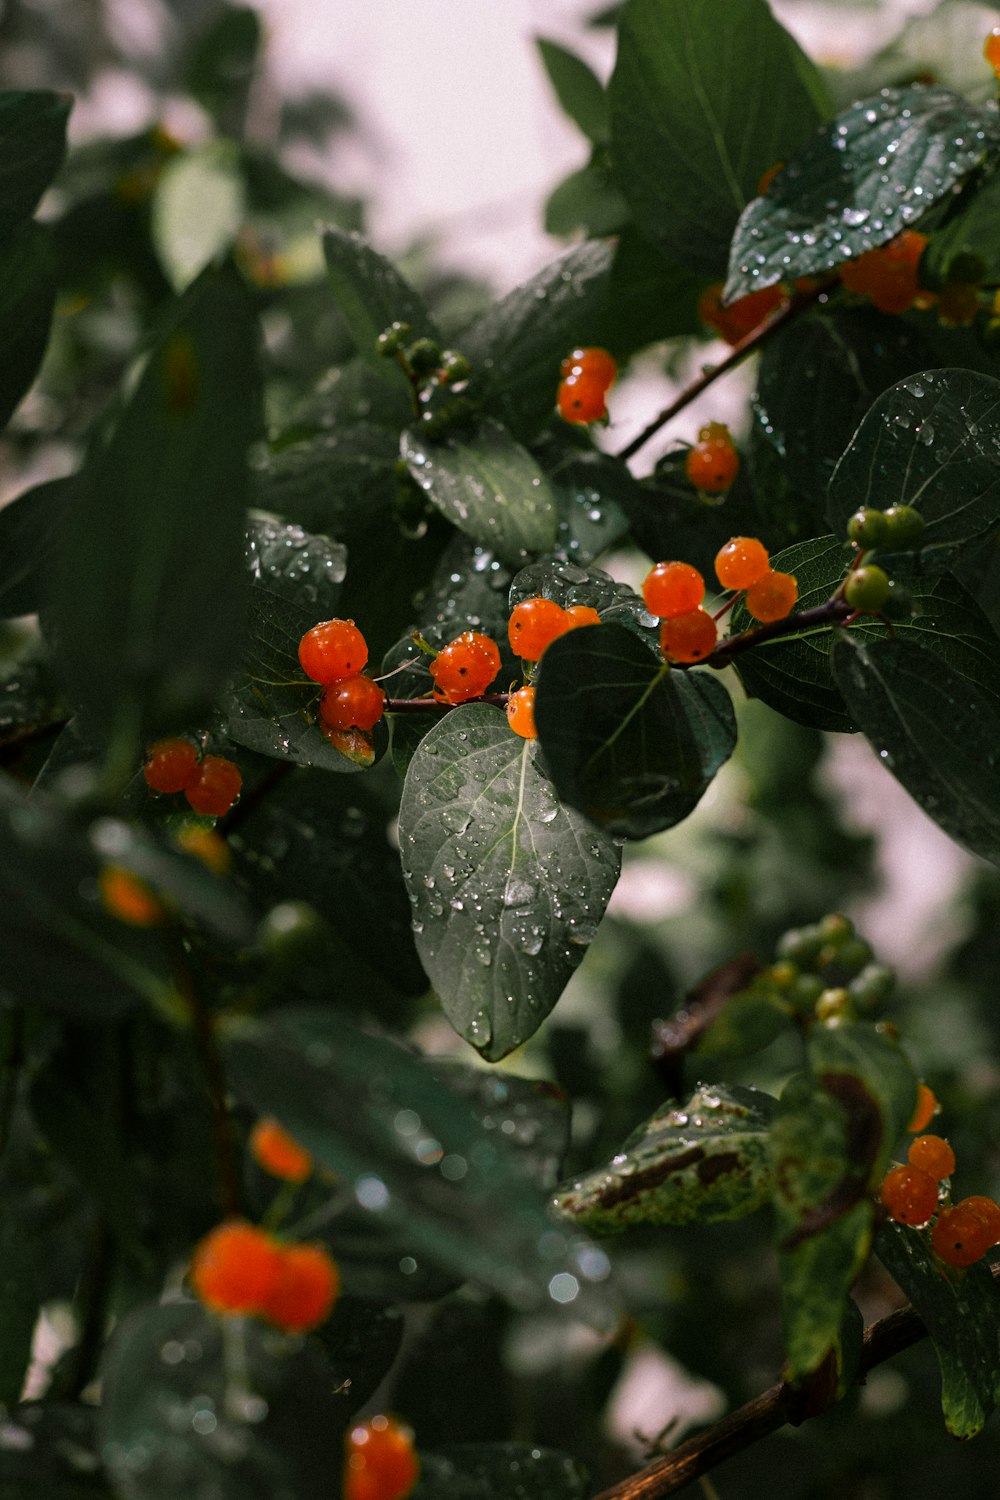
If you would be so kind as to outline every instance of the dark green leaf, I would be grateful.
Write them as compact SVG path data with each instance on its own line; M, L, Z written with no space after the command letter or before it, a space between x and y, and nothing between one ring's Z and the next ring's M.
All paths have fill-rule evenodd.
M0 375L0 427L6 424L35 378L47 345L56 289L54 256L50 232L38 224L28 223L21 226L0 244L0 338L4 352Z
M842 532L850 515L863 506L913 505L923 515L926 525L917 544L925 566L947 565L962 544L981 536L1000 520L1000 381L968 369L923 370L884 392L866 415L834 471L829 490L828 513L832 528Z
M347 1181L359 1205L366 1208L374 1227L404 1235L416 1257L474 1279L520 1305L532 1305L547 1295L551 1278L577 1266L569 1238L552 1243L543 1194L529 1179L502 1133L481 1124L475 1109L445 1086L428 1063L390 1040L360 1032L327 1007L320 1010L285 1010L266 1022L246 1023L223 1044L232 1089L261 1113L274 1113L319 1162Z
M1000 141L1000 129L994 112L972 110L967 101L946 89L915 86L886 90L854 104L819 129L776 178L765 195L747 204L733 237L725 296L730 299L781 281L825 271L889 241L951 191Z
M917 1080L912 1066L895 1037L885 1034L868 1022L839 1026L814 1026L807 1044L809 1066L820 1087L839 1102L848 1120L847 1152L850 1170L864 1189L872 1190L882 1178L894 1144L905 1131L916 1104Z
M342 1462L342 1430L349 1413L334 1395L330 1369L317 1342L288 1338L251 1319L218 1319L194 1304L176 1303L142 1306L117 1325L102 1363L102 1404L99 1422L102 1457L122 1500L176 1500L177 1496L295 1495L297 1500L329 1500L331 1477Z
M581 234L590 239L618 233L629 220L628 204L612 179L608 166L604 161L592 161L563 180L551 193L545 204L544 225L547 234L566 239Z
M232 141L213 141L172 158L164 167L157 180L151 210L151 239L169 282L176 291L182 291L209 265L217 262L231 249L246 215L245 186L237 149Z
M1000 221L1000 173L994 167L990 175L981 180L973 177L956 209L931 237L921 264L921 283L937 288L949 281L949 268L956 257L961 255L974 257L981 262L981 279L988 284L995 284L1000 277L1000 251L994 226Z
M321 434L270 455L254 475L255 501L260 507L308 529L324 533L350 544L355 534L384 533L387 526L397 526L391 507L396 487L395 465L399 455L398 429L363 421L338 424L334 431Z
M37 612L42 603L46 563L52 552L72 490L72 482L67 479L57 479L40 484L24 492L0 509L0 614L6 618Z
M577 453L568 453L555 463L548 476L555 495L559 513L556 552L566 556L574 567L585 567L624 538L629 528L624 507L636 492L637 486L625 465L619 460L596 449L587 449Z
M411 324L414 338L438 336L423 301L390 262L373 250L361 235L330 227L324 231L323 241L328 277L335 299L359 355L385 371L388 378L405 387L405 379L395 362L382 359L377 350L377 337L395 321Z
M54 640L54 658L68 692L121 747L204 718L237 662L245 628L246 580L243 559L247 488L246 449L257 428L259 405L255 320L245 292L233 276L204 275L181 302L171 332L158 343L109 443L92 449L67 506L53 568L48 620Z
M455 1445L421 1455L421 1476L410 1500L510 1500L513 1481L518 1500L583 1500L590 1490L586 1474L576 1460L563 1453L528 1443L509 1442L505 1443Z
M609 574L598 568L585 568L558 556L533 563L519 570L510 587L510 610L520 602L538 595L553 599L565 608L577 605L587 605L597 610L604 621L618 624L629 630L653 649L657 647L657 632L641 598L627 585L616 581Z
M249 6L226 6L197 38L188 56L184 80L188 91L213 119L222 134L240 136L246 101L263 40L263 27L259 14Z
M7 1409L15 1406L20 1397L30 1362L34 1329L40 1311L37 1278L37 1249L32 1237L24 1233L24 1226L11 1214L0 1228L0 1399ZM0 1497L3 1493L3 1470L0 1464Z
M44 1495L45 1500L114 1500L98 1456L95 1430L96 1408L47 1400L13 1407L8 1413L5 1426L6 1441L0 1451L0 1500L25 1500L26 1496Z
M42 194L54 178L64 158L66 126L72 102L67 95L44 91L5 90L0 93L0 240L32 214Z
M594 331L594 342L607 348L621 361L655 341L700 333L702 327L696 306L705 280L669 258L632 228L626 227L619 236L611 267L605 303Z
M610 839L559 802L541 763L537 746L512 734L501 710L472 705L451 711L426 735L409 765L400 810L400 838L404 876L413 906L418 952L455 1030L492 1061L505 1056L535 1031L556 1002L595 933L619 873L620 855Z
M721 276L733 230L762 173L777 162L788 159L820 118L807 76L811 68L788 33L776 22L764 0L745 0L736 8L725 0L626 0L620 23L618 59L609 87L613 155L617 179L631 205L639 229L666 254L690 269Z
M561 1187L554 1200L557 1211L591 1232L614 1233L634 1224L680 1224L738 1219L767 1203L771 1191L769 1132L777 1108L776 1101L766 1093L737 1085L700 1085L682 1106L670 1100L628 1138L612 1161Z
M315 1333L326 1352L332 1371L331 1388L343 1393L345 1409L352 1415L374 1394L394 1363L403 1338L404 1320L399 1308L348 1295L339 1299L330 1318Z
M607 142L609 130L608 109L603 85L583 60L557 43L543 37L537 37L536 43L542 61L563 110L593 143L599 144Z
M69 715L54 681L47 656L30 649L4 672L0 671L0 745L16 746L19 741L29 741L41 737L48 728L56 732Z
M988 1266L983 1261L962 1271L948 1273L931 1253L928 1233L887 1221L879 1231L875 1252L918 1312L932 1340L941 1371L943 1415L950 1435L965 1440L976 1435L1000 1400L1000 1301Z
M485 417L470 431L438 443L429 442L413 427L403 434L401 450L414 479L436 507L458 528L492 551L503 561L518 561L527 553L546 551L555 544L558 517L550 485L529 453L497 422Z
M588 342L606 293L612 246L599 243L587 243L574 248L495 304L458 337L458 346L474 366L469 390L522 441L531 441L554 411L562 359L578 344Z
M638 839L674 825L689 814L735 746L736 728L730 697L718 679L704 672L673 671L623 626L605 624L574 630L553 642L542 657L535 711L540 740L559 797L612 834Z
M325 535L313 535L303 530L301 526L281 524L269 518L257 517L250 525L247 541L247 559L252 578L271 593L288 602L299 603L314 613L314 622L337 617L342 583L347 569L347 553L344 546Z
M569 1145L571 1120L569 1102L562 1090L554 1084L443 1060L433 1065L433 1071L455 1095L466 1100L486 1130L500 1133L519 1157L523 1171L543 1189L551 1189L557 1180Z
M1000 813L996 797L1000 727L1000 695L986 690L960 670L913 641L900 639L864 642L846 634L835 642L832 657L833 673L849 708L886 767L898 779L918 804L956 841L994 863L1000 865Z

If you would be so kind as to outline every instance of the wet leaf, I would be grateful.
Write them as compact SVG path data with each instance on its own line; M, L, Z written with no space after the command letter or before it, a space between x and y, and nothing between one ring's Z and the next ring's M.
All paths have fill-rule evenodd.
M529 1038L549 1013L592 940L618 876L620 856L612 841L559 801L534 744L512 734L501 709L472 705L452 710L426 734L408 767L400 810L400 847L421 959L456 1031L493 1062Z
M509 1442L489 1444L468 1444L444 1447L421 1455L421 1476L410 1500L508 1500L513 1493L521 1500L583 1500L590 1488L586 1472L576 1460L563 1453L528 1443Z
M682 1105L670 1100L628 1137L614 1159L559 1189L553 1202L559 1214L596 1233L614 1233L636 1224L680 1224L738 1219L767 1203L771 1190L769 1132L778 1104L768 1093L738 1085L701 1084Z
M41 225L30 223L18 227L7 239L0 242L0 329L4 358L0 373L0 427L5 425L34 380L47 346L56 291L55 260L49 231Z
M347 552L344 546L325 535L310 534L297 525L282 524L260 516L250 524L247 541L247 560L252 578L283 599L307 607L315 612L315 622L336 617L340 594L347 567Z
M340 1396L346 1412L352 1415L369 1400L393 1366L401 1345L405 1326L402 1312L399 1308L347 1294L339 1298L329 1319L316 1330L316 1338L326 1351L333 1377L329 1384Z
M340 422L333 432L324 432L268 456L253 475L255 500L259 506L301 526L351 544L356 535L372 533L384 535L387 525L396 526L392 505L396 485L395 466L399 454L398 429L366 421ZM400 425L409 418L405 410Z
M70 479L58 479L45 482L23 492L0 509L0 613L6 618L38 612L44 595L44 570L72 490Z
M395 321L410 324L413 338L437 336L430 314L419 296L389 261L372 249L362 235L331 226L324 231L323 242L328 278L334 297L359 355L385 373L386 380L406 389L407 382L396 362L381 357L377 348L377 337Z

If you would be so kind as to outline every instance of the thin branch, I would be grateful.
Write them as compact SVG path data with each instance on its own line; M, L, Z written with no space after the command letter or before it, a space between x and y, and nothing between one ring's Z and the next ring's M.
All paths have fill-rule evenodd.
M725 638L711 655L700 664L720 668L728 665L732 658L768 641L798 634L808 630L844 624L857 613L842 596L834 595L831 599L810 609L790 614L782 619L754 626L734 636Z

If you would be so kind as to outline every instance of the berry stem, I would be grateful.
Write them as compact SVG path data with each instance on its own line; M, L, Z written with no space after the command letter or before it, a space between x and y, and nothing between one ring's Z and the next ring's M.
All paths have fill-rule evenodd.
M826 294L833 278L829 278L812 290L794 293L789 302L737 344L727 356L716 365L709 367L665 408L634 438L614 456L624 461L632 457L664 426L689 405L718 379L741 363L746 356L762 346L777 332Z
M842 597L835 595L824 604L789 615L779 620L752 627L734 636L726 638L716 650L701 664L719 668L726 666L732 658L767 641L799 633L804 630L846 624L856 613Z
M507 693L496 693L479 696L458 704L441 702L433 698L397 699L386 698L383 712L404 714L411 713L431 713L440 715L457 707L463 707L470 703L478 704L483 703L505 708L511 695Z

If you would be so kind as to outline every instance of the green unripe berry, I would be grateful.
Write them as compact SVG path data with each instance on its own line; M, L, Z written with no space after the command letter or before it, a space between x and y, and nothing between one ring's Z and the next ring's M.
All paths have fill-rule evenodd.
M873 565L866 565L852 572L849 576L845 586L845 599L852 608L869 613L880 613L889 595L890 581L888 575L880 567Z
M839 947L842 943L854 936L854 926L850 919L841 913L830 913L823 917L818 925L818 932L821 942Z
M441 359L441 349L434 339L422 338L413 343L406 352L406 358L413 373L417 375L428 375L439 367Z
M466 382L470 377L473 370L469 361L463 354L450 350L445 350L442 354L440 363L444 382L452 386Z
M289 900L275 905L262 919L257 928L257 941L259 948L277 963L295 964L307 955L319 952L325 939L326 925L315 909L303 901Z
M776 945L776 953L779 960L788 960L803 967L811 967L822 945L822 938L816 928L811 927L788 930L780 937Z
M945 284L981 284L985 278L988 269L985 261L977 254L965 250L953 256L948 263L945 275Z
M789 990L799 976L798 966L789 960L783 960L776 963L764 972L777 989L784 991Z
M848 521L847 530L849 538L865 550L882 546L889 531L884 512L870 507L863 507L854 513Z
M378 336L376 343L378 353L385 357L393 357L401 351L412 332L411 326L406 323L395 321Z
M867 964L850 984L850 991L857 1005L863 1009L874 1009L885 1003L891 995L895 985L895 973L889 966L873 962Z
M882 545L888 550L905 551L915 546L925 527L924 517L914 507L907 505L896 505L888 508L884 514L889 529L886 539Z
M824 985L817 975L811 974L801 974L788 993L788 998L795 1011L799 1014L806 1015L814 1012L815 1005L824 989Z
M824 989L816 1001L814 1013L817 1021L824 1023L839 1021L853 1017L853 1008L852 997L846 988L837 987Z
M847 940L838 948L836 960L839 966L849 974L857 973L873 960L873 951L870 944L862 938L856 936Z

